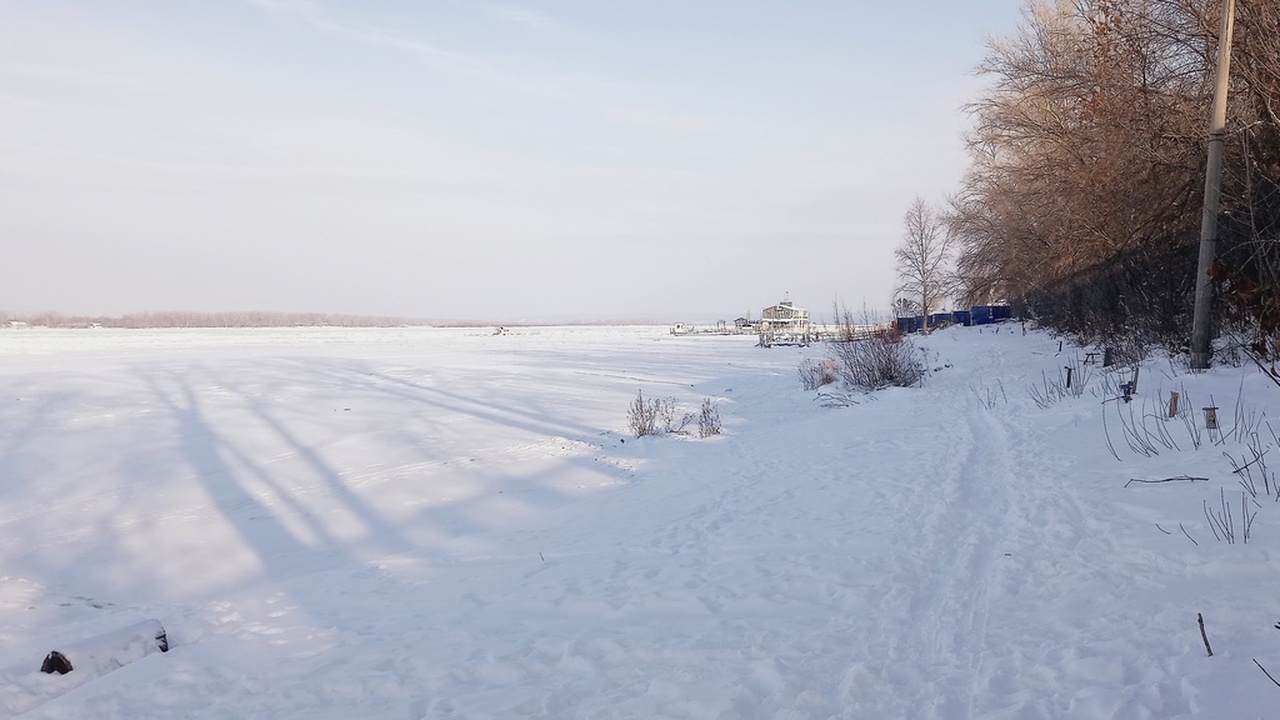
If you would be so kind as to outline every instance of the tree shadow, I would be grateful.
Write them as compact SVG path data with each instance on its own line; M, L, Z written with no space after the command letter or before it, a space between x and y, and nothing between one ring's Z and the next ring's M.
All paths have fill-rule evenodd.
M176 400L155 378L147 378L155 397L171 414L179 450L221 515L235 527L247 548L254 552L264 572L274 577L289 577L314 564L317 555L327 556L328 564L341 547L328 532L325 524L279 485L261 465L222 436L204 415L199 398L191 385L189 375L169 377L179 396ZM319 542L317 546L308 546L278 520L276 509L262 500L259 493L251 491L244 480L246 475L261 483L264 488L271 490L287 509L298 517ZM313 558L313 563L303 563L304 558Z
M544 516L594 490L567 487L565 475L604 484L631 482L630 471L597 459L615 439L575 415L573 378L557 374L540 388L536 366L515 381L528 392L505 394L502 377L474 392L398 374L395 366L345 357L258 357L175 361L162 357L112 368L99 379L58 390L58 372L36 382L31 410L0 412L0 461L6 469L20 464L25 481L38 484L49 472L40 465L58 450L82 404L93 414L130 409L92 431L94 452L66 446L68 463L90 461L103 466L75 468L86 481L102 476L102 490L90 486L51 516L77 532L76 539L8 555L18 576L43 583L50 604L65 596L74 602L149 613L180 604L192 621L210 614L200 604L263 593L285 594L302 615L330 627L351 617L340 603L354 602L324 584L349 582L366 568L392 557L447 562L453 553L520 552L519 539L549 523ZM431 493L430 474L449 462L466 463L470 451L478 462L440 471L451 485L475 483L474 493L393 510L375 494L392 478L408 477ZM531 444L518 452L491 459L474 450L488 440ZM561 439L588 445L542 453ZM449 447L440 447L432 433L455 431ZM359 406L376 400L380 414L361 415ZM334 446L350 437L368 438L340 452ZM396 417L421 419L413 427ZM402 498L415 490L396 487Z

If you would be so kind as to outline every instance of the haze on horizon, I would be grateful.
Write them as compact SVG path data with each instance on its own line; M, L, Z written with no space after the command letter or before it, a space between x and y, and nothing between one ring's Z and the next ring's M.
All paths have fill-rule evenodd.
M819 313L833 301L888 307L902 215L914 195L939 204L955 189L965 167L963 106L983 85L973 73L989 37L1009 33L1019 20L1020 0L865 2L595 2L564 0L522 4L465 0L393 1L245 0L218 3L118 0L89 3L17 1L0 6L0 232L6 240L0 268L0 311L108 315L167 310L319 312L445 319L711 321L758 311L785 295Z

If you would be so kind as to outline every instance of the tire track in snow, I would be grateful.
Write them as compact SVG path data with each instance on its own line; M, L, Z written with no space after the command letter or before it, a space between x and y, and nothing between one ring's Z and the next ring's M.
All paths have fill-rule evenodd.
M976 432L973 448L979 452L979 460L985 458L985 464L970 464L967 469L979 471L978 480L980 485L983 477L988 481L983 500L989 503L986 520L999 523L988 525L980 530L986 534L983 551L974 555L972 576L982 581L975 582L965 652L967 656L969 681L965 699L965 717L974 718L976 696L979 691L990 613L991 590L998 562L1008 556L1003 551L1011 513L1010 492L1015 479L1012 447L1007 433L991 412L977 405L970 405L970 419L975 429L988 433Z
M918 487L900 494L901 504L892 510L898 518L891 532L900 532L905 539L891 552L883 583L887 609L899 608L895 614L863 629L872 646L862 662L849 669L843 692L855 718L868 711L884 716L949 719L971 717L987 622L990 583L1001 549L1008 518L1009 457L1002 430L985 409L954 394L930 393L931 412L942 419L949 432L926 443L915 442L919 452L929 457L920 467L947 470L940 476L910 478ZM949 465L938 461L938 455L959 451L959 461Z
M1018 561L1022 548L1014 531L1029 524L1024 516L1029 507L1046 508L1045 498L1031 496L1034 491L1025 475L1046 462L1045 449L1037 438L1028 438L1019 423L1017 410L1026 411L1025 403L1015 405L1012 413L1007 402L997 410L969 399L967 417L974 434L967 470L991 481L974 485L986 492L977 501L990 504L985 511L989 525L984 531L988 540L985 553L973 556L973 577L983 579L973 583L973 601L963 653L968 659L968 686L965 690L964 718L985 717L990 713L982 705L989 705L991 656L1002 654L992 648L990 634L992 605L1008 603L1009 568ZM981 377L1003 374L1009 363L1005 352L992 346L981 360ZM1057 507L1066 500L1057 491L1048 506Z

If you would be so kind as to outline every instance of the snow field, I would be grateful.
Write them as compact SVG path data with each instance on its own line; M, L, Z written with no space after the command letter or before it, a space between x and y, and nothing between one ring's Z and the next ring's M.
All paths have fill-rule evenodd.
M1137 456L1111 430L1119 461L1106 448L1100 373L1087 393L1041 409L1026 390L1079 352L1043 334L1005 327L944 330L923 341L932 371L922 388L893 389L846 408L824 408L800 388L795 367L822 348L754 348L749 337L672 337L660 328L521 328L501 337L477 330L324 330L0 333L0 642L0 713L18 717L369 718L1145 718L1269 716L1278 694L1251 660L1280 669L1280 609L1272 555L1280 537L1280 507L1261 507L1249 546L1214 543L1199 503L1239 491L1221 446ZM48 649L151 617L164 622L172 648L100 677L36 673ZM1154 360L1144 367L1140 396L1151 403L1176 384L1193 397L1236 398L1265 410L1279 391L1255 370L1229 369L1191 376ZM626 409L638 389L648 397L674 396L690 413L711 396L726 422L716 438L626 436ZM1123 486L1129 477L1208 476L1210 483ZM1194 622L1204 612L1216 657L1207 658Z

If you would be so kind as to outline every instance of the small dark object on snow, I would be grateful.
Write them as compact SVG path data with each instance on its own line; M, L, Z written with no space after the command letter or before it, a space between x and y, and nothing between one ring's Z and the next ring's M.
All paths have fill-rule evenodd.
M41 667L41 672L65 674L74 670L94 676L100 676L157 651L163 653L168 652L169 648L166 631L158 620L150 619L129 626L71 643L48 653Z
M56 673L61 674L65 674L73 670L71 663L63 654L55 650L49 653L44 660L40 671L49 674Z

